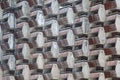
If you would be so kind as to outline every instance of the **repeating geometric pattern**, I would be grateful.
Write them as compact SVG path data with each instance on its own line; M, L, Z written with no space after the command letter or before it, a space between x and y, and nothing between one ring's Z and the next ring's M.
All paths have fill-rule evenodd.
M0 80L120 80L120 0L0 0Z

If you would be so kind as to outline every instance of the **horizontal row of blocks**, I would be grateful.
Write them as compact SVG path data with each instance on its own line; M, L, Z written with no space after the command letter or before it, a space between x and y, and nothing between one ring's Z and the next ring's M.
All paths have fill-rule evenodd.
M107 79L109 77L120 77L119 72L120 65L119 62L120 64L119 60L117 60L107 61L105 64L105 66L107 67L103 68L99 66L97 67L93 66L95 65L94 61L92 64L92 61L88 62L84 62L78 63L77 62L73 64L72 62L70 63L69 61L74 61L72 60L69 58L71 56L69 55L69 56L68 59L70 59L71 60L69 60L62 62L58 63L60 62L54 63L48 63L45 65L44 66L44 61L42 62L43 56L42 58L41 54L37 54L40 56L37 56L37 61L36 63L28 64L22 64L24 65L20 64L16 66L17 67L13 66L14 64L14 62L11 63L13 64L8 63L8 65L11 69L12 68L12 70L10 70L10 72L5 71L7 70L7 65L3 64L2 67L4 69L5 69L3 74L10 74L8 73L12 74L12 71L13 70L15 69L12 67L15 67L16 70L15 71L14 75L19 76L21 73L22 75L23 76L27 78L30 78L23 75L25 74L28 75L31 73L31 75L36 74L43 73L41 72L42 70L44 74L49 74L53 75L51 77L54 79L59 79L58 77L60 76L56 76L56 74L71 73L70 70L72 68L67 68L68 65L68 67L72 66L73 70L72 73L76 73L76 77L77 76L77 72L79 76L76 78L88 78L92 77L89 75L91 75L90 73L100 73L104 72L109 75L106 75ZM24 73L24 70L29 70L25 72ZM96 64L99 64L97 61ZM41 63L39 63L39 59L40 61ZM68 53L68 54L70 54L70 52ZM62 66L62 67L59 66L63 65ZM64 70L65 68L66 70L66 71ZM30 70L31 72L28 71ZM48 80L49 80L49 79L45 79ZM7 55L6 57L8 57ZM11 60L13 60L12 58ZM23 71L21 71L22 69ZM83 77L82 75L83 73ZM50 78L50 76L48 77ZM94 77L96 77L95 75ZM17 80L19 80L18 78ZM55 77L52 77L53 76Z
M41 73L42 69L39 69L41 70L35 68L35 71L33 68L32 70L30 69L31 67L34 68L36 64L32 65L34 64L30 65L23 64L21 65L17 65L16 68L14 75L16 79L14 80L20 80L22 79L29 80L29 79L34 80L40 77L36 76L39 74L39 75L43 75L45 79L42 80L49 80L53 79L62 80L66 79L69 80L69 78L68 74L69 74L73 75L70 77L74 79L71 80L82 79L89 80L93 80L97 78L98 78L98 79L102 77L103 80L108 79L113 77L114 79L115 77L119 80L120 74L119 70L120 68L120 62L119 60L115 60L113 61L107 61L106 64L106 68L103 72L103 69L100 67L99 67L95 69L94 69L90 67L89 66L87 62L75 63L74 66L76 66L72 69L76 71L70 72L71 71L61 72L62 71L58 66L58 65L54 63L52 64L48 64L44 65L44 68L43 73ZM3 74L4 74L6 73L5 79L7 76L7 72L4 71ZM12 71L8 72L12 74L13 73ZM2 70L0 70L1 74L2 72ZM41 66L43 66L42 63ZM30 77L30 74L32 76ZM33 79L31 78L31 77L33 77ZM7 79L10 80L12 79ZM91 71L92 69L92 73ZM5 65L4 66L5 68Z
M96 6L96 5L95 6L92 6L90 7L90 1L89 0L84 0L82 2L78 4L79 5L76 9L78 9L78 12L82 12L83 13L83 12L88 12L89 11L91 12L90 17L91 20L94 20L92 19L94 16L96 16L96 17L100 17L100 21L104 21L105 15L106 12L105 11L106 8L105 8L104 4L100 4ZM59 18L60 18L59 22L62 22L63 19L67 16L69 16L71 20L68 19L65 19L68 20L68 24L73 24L74 21L71 19L74 18L74 15L75 15L76 11L74 10L75 9L69 6L65 6L65 7L61 8L58 7L57 3L58 4L57 0L54 1L54 0L52 1L52 0L50 0L50 1L48 4L50 3L56 4L55 6L52 6L52 5L50 6L51 8L50 8L50 11L45 11L45 12L49 12L47 13L47 16L48 14L55 15L59 14L60 17ZM20 6L20 7L23 6L22 8L20 8L20 10L18 9L17 10L15 9L15 10L13 10L13 13L15 13L15 17L17 17L18 18L18 15L19 17L27 17L27 16L31 16L32 18L35 18L36 13L39 16L36 17L42 16L45 15L44 10L38 9L36 8L35 10L30 11L29 9L32 9L27 7L29 7L29 4L27 3L27 1L23 1L19 3L18 4L17 6ZM0 11L1 15L0 15L0 18L6 18L6 15L8 15L7 13L10 13L10 12L6 12L6 11L2 10L2 8L0 9L1 12ZM109 1L115 5L117 5L115 8L112 9L119 9L119 5L117 3L119 3L118 1L120 0L116 0L116 2L115 1ZM79 9L79 6L81 6L81 5L79 5L79 4L82 4L82 8L80 7L80 9ZM110 14L111 10L109 11L108 9L107 12L109 12ZM85 2L88 2L88 4L85 3ZM11 16L14 16L14 15L11 14ZM48 10L49 10L49 8L47 6ZM41 22L45 20L43 19ZM42 24L37 26L41 26ZM40 23L40 21L39 22L37 21L38 23ZM15 12L15 11L18 11L18 12ZM41 18L44 18L44 17L41 17ZM56 8L55 10L54 8ZM81 10L81 11L79 11L79 10ZM98 11L98 13L96 11ZM32 12L31 14L30 12ZM95 13L96 15L94 15ZM71 17L70 15L72 15ZM100 16L102 16L101 18ZM103 13L103 14L100 14ZM84 2L84 1L86 1ZM3 15L5 15L3 16ZM64 18L62 19L62 18ZM89 4L89 5L88 4ZM28 6L27 6L28 5ZM57 8L58 8L58 9ZM8 10L7 10L8 11ZM4 14L3 14L4 13ZM97 14L96 13L97 13ZM10 15L10 14L9 14ZM98 16L97 15L98 15ZM62 24L62 23L61 23Z

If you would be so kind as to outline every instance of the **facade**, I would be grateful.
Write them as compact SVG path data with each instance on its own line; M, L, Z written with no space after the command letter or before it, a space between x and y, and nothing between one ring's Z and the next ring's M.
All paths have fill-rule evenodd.
M120 80L120 0L0 0L0 80Z

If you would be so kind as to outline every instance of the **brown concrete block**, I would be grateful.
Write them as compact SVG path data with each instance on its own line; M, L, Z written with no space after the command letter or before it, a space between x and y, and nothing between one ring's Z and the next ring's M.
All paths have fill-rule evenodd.
M73 9L70 7L64 7L66 8L61 8L59 11L59 20L58 20L60 25L67 24L73 24L74 22L75 15Z
M44 74L45 80L58 79L59 80L60 76L60 71L57 65L58 64L47 64L46 66L45 64Z
M55 19L49 19L51 20L47 20L45 24L45 30L44 31L46 36L49 37L57 37L59 34L59 29L60 27L57 20Z
M103 27L96 27L98 28L93 28L90 30L89 43L90 45L99 44L104 44L106 40L106 37L105 32Z
M118 48L119 44L119 38L110 38L108 39L107 39L104 50L107 55L119 55L119 46Z
M28 2L26 1L22 1L18 3L17 4L17 8L15 12L15 16L18 18L24 18L29 17L30 13L30 7Z
M57 15L59 12L59 4L57 0L46 0L44 3L45 7L44 10L46 15Z
M50 58L56 58L57 60L59 53L59 46L57 42L49 42L44 44L46 45L44 46L45 48L45 53L44 54L45 58L49 59Z
M72 52L63 52L65 53L60 53L58 60L59 64L58 64L60 68L64 68L62 69L67 68L74 68L75 59Z
M105 5L105 9L108 10L108 9L112 9L117 8L115 9L120 9L119 2L120 4L119 0L115 0L111 1L110 0L106 0L105 4L103 5Z
M92 23L99 22L104 22L106 18L106 14L104 5L100 4L93 6L90 8L91 13L89 17L89 21Z
M73 46L75 42L75 38L74 34L72 30L68 29L69 30L64 30L59 32L60 39L59 42L61 46Z
M28 23L26 22L21 22L16 25L17 26L16 29L17 30L16 32L16 36L18 39L22 39L20 38L24 39L28 39L30 36L30 28Z
M16 69L15 78L17 80L23 80L21 79L26 80L30 80L30 70L28 65L18 65L17 67L16 65Z

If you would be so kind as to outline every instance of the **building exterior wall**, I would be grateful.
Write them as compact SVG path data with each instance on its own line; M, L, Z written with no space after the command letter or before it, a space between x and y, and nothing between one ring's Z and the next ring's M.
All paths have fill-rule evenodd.
M120 80L120 37L119 39L120 33L120 14L119 16L120 10L120 0L13 0L0 0L0 80Z

